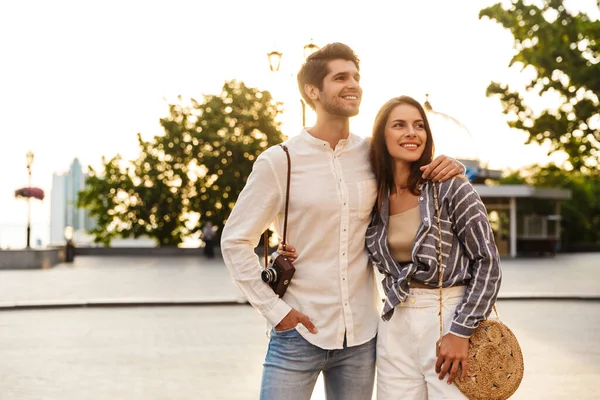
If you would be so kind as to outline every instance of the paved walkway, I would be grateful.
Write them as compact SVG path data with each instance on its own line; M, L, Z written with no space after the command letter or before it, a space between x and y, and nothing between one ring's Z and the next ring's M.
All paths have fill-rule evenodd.
M262 366L268 343L263 318L249 306L188 307L75 308L3 312L0 323L0 400L258 400ZM521 386L511 400L587 400L598 399L597 383L600 379L600 355L597 332L600 328L600 303L588 301L500 301L501 315L519 339L525 361L525 374ZM325 400L323 382L319 379L311 400Z
M0 400L102 400L113 399L186 400L190 399L247 400L258 398L262 364L267 345L264 319L250 307L228 306L213 307L209 304L237 304L244 302L220 259L208 260L196 257L147 258L105 257L78 257L73 265L63 264L51 269L0 271L0 308L4 308L0 322ZM597 399L596 383L600 380L600 356L598 340L600 302L594 301L568 301L567 298L600 298L600 254L558 255L554 258L505 260L503 264L504 278L499 304L501 316L519 338L525 359L525 378L513 399ZM206 304L202 307L172 307L84 308L80 305L120 305L161 305ZM323 382L320 378L312 399L324 400ZM76 307L64 309L8 311L45 306ZM557 298L562 300L540 301L535 299ZM528 299L519 302L507 299Z
M239 290L233 283L221 258L209 260L202 257L97 257L77 257L73 264L61 264L51 269L39 270L0 270L0 308L77 306L154 304L158 305L181 304L232 304L245 302ZM554 299L559 298L588 299L600 299L600 253L562 254L551 258L506 259L502 262L503 282L500 294L501 299Z

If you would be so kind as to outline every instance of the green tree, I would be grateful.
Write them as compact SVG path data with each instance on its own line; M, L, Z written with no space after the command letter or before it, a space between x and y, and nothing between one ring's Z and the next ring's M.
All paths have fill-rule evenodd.
M533 67L536 75L525 88L526 93L535 96L551 95L559 99L555 108L536 113L527 103L524 97L504 84L492 82L487 89L488 96L498 95L505 113L511 115L510 126L527 132L529 136L527 142L550 143L550 152L565 151L572 168L587 171L600 166L600 105L598 97L600 93L600 21L592 20L585 14L569 12L563 5L563 0L543 0L539 7L522 0L513 0L510 8L505 8L499 3L481 10L479 18L488 17L511 31L515 41L516 54L509 65L519 64L524 68Z
M159 120L166 133L146 141L138 134L140 153L136 160L125 161L118 155L102 161L103 169L97 172L92 167L85 188L79 195L79 206L88 209L92 217L96 219L97 225L90 233L95 236L95 241L109 246L114 237L133 238L144 236L154 238L159 246L174 246L182 242L183 238L198 231L207 219L220 228L231 210L250 173L256 157L268 147L281 142L283 138L277 118L281 111L280 103L274 101L269 92L247 87L239 81L225 82L221 94L204 96L201 102L192 99L190 105L176 104L169 105L169 115Z

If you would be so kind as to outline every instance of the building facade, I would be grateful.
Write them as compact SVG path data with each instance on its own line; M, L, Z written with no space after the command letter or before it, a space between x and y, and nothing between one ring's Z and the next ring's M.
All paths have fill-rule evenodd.
M65 243L65 228L69 226L73 228L75 241L78 239L87 241L88 236L86 232L94 227L94 222L89 216L88 211L77 207L78 197L79 192L84 189L87 177L87 173L85 173L79 160L75 157L67 173L60 174L54 173L52 178L51 199L50 238L50 245L60 245Z
M475 184L474 186L486 207L498 250L500 255L514 257L527 254L553 254L560 251L561 246L560 215L561 203L571 198L571 190L556 188L539 188L528 185L495 185Z

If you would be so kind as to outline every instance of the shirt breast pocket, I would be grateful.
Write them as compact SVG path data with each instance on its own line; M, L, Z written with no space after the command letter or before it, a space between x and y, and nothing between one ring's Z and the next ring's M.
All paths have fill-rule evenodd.
M369 218L372 210L375 204L376 199L377 195L377 185L375 179L370 179L357 182L358 202L358 217L362 219L365 218Z
M452 221L443 219L438 220L441 227L441 234L443 254L442 261L445 267L448 267L449 258L453 243L454 235L453 226ZM439 253L439 243L440 235L438 225L438 221L435 216L432 221L432 228L429 233L427 241L431 247L435 248L435 253L436 261L438 261ZM426 263L426 258L422 260Z
M440 220L440 224L442 231L442 239L445 244L451 244L454 236L454 228L451 220L447 220L442 218ZM434 224L437 228L437 219L434 218ZM437 234L439 239L439 234L440 233L435 233Z

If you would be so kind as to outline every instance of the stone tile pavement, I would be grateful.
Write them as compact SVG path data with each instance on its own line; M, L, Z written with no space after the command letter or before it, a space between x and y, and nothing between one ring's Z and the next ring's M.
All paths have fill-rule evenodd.
M139 258L117 257L78 257L73 265L64 264L45 270L16 270L0 271L0 355L0 400L185 400L189 399L246 400L258 398L261 370L267 343L265 321L249 306L238 306L244 302L220 259L207 260L201 257ZM504 279L499 304L500 315L520 339L525 359L525 379L513 399L598 399L596 386L600 378L600 302L568 299L600 299L600 254L559 255L553 258L503 260ZM142 307L40 309L36 306L77 306L86 305L138 305ZM322 383L319 379L312 400L324 399ZM202 307L179 307L187 304L198 304ZM167 305L171 307L143 307L145 305Z
M187 307L80 308L10 311L0 312L0 400L258 400L262 366L268 342L266 337L264 320L249 306L201 306ZM593 301L534 301L500 301L501 316L519 338L525 361L525 377L513 400L598 400L597 384L600 379L600 303ZM312 396L313 400L324 400L323 382L319 380Z

